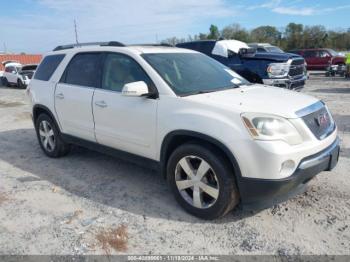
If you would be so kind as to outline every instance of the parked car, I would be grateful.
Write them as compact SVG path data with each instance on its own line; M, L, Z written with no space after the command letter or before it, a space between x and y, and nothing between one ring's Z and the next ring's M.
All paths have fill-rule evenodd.
M279 199L304 188L306 183L321 171L330 170L338 163L339 143L336 126L326 104L314 97L278 88L252 84L224 65L205 55L192 50L160 46L125 46L117 41L116 42L60 46L44 57L27 89L32 106L32 116L40 147L47 156L55 158L68 154L71 144L78 144L101 152L119 156L156 169L167 179L176 199L182 207L193 215L206 219L213 219L224 215L240 203L244 207L267 207Z
M288 51L292 53L298 54L304 57L306 61L308 70L327 70L329 66L333 66L337 67L334 69L338 70L338 67L342 67L345 66L345 62L346 60L345 56L342 55L331 49L325 48L319 48L315 49L306 49L294 50Z
M8 62L3 62L3 64L5 68L5 70L3 74L3 81L4 85L9 86L15 85L20 88L25 88L29 83L37 67L37 64L23 65L17 62L11 61L6 61Z
M276 46L274 46L268 43L249 43L248 46L252 48L254 48L258 51L257 52L279 53L284 53L284 51L278 47Z
M196 41L178 44L177 47L191 49L205 54L213 58L227 66L239 74L252 83L258 83L291 89L300 89L304 87L306 79L305 61L301 56L293 54L283 53L256 53L254 48L250 48L246 43L235 40L221 40L217 41L213 40L206 40L204 41Z

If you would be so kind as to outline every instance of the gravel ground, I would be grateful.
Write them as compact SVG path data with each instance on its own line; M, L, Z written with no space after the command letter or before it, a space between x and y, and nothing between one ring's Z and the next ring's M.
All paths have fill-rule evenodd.
M281 204L257 213L244 212L239 210L232 212L222 219L213 221L202 221L185 213L175 202L165 182L155 173L111 157L81 148L74 148L71 154L62 159L50 159L44 156L38 145L29 115L29 107L26 101L24 91L13 88L0 88L0 254L145 254L280 254L284 255L299 254L350 254L350 181L349 177L350 163L350 81L339 79L326 79L320 76L312 76L303 92L319 97L327 103L333 113L339 128L342 146L339 164L332 172L324 172L311 181L307 192Z

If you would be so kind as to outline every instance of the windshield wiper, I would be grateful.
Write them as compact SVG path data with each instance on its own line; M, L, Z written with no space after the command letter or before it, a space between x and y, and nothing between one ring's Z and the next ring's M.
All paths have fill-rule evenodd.
M181 95L182 96L188 96L193 95L204 94L208 93L217 92L221 91L228 90L235 88L237 88L240 86L237 84L235 84L229 87L220 88L216 89L202 90L200 90L188 93Z

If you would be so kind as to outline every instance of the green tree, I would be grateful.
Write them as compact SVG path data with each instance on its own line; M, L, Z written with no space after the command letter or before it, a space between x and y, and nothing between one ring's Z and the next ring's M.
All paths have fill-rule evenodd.
M285 32L286 48L287 49L292 49L301 48L303 47L303 43L302 39L304 27L302 24L290 23L286 26Z
M225 27L223 29L221 32L221 37L223 37L225 39L232 39L239 40L245 42L249 42L250 40L249 32L244 28L239 25L240 24L235 23Z
M265 42L273 44L277 44L279 42L281 34L280 33L277 29L276 27L270 26L260 26L251 31L251 40L255 42Z
M318 48L327 47L327 44L328 34L324 26L318 25L316 26L306 26L303 31L303 36L302 38L303 42L302 46L305 48Z
M217 26L212 24L210 27L209 31L209 35L206 37L209 39L213 39L215 40L220 38L220 34L219 30Z

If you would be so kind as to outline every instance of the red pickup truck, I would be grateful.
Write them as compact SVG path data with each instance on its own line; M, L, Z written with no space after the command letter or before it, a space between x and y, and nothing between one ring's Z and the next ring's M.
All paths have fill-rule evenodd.
M331 65L345 65L346 58L335 51L331 49L325 48L320 48L316 49L303 49L288 51L291 53L299 54L299 55L303 56L307 64L307 69L310 70L327 70L327 68Z

